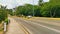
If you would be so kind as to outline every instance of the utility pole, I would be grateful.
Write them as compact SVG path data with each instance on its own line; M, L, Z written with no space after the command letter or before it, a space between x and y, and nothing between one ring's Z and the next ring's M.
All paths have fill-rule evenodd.
M34 0L33 1L33 17L34 15Z
M14 7L12 10L13 11L13 15L14 15L15 9Z

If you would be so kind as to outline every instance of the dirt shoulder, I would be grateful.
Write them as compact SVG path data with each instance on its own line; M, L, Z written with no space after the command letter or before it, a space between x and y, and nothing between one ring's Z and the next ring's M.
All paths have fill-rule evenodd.
M3 29L1 32L0 30L0 34L3 34Z
M0 34L3 34L3 27L2 29L3 25L4 24L0 24Z
M24 18L22 19L29 20L39 22L40 22L53 25L60 26L60 18L53 18L41 17L33 17L29 19L28 18Z

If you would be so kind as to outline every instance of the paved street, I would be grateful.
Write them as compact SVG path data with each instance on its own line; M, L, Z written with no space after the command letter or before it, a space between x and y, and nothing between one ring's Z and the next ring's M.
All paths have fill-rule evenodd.
M8 28L6 34L25 34L25 32L24 32L22 27L12 18L8 18L10 19L10 24L9 22Z
M21 18L13 18L18 23L24 25L24 26L27 30L29 32L29 34L60 34L60 26L55 24L47 24L50 23L50 21L48 21L48 23L45 23L44 20L39 21L37 20L37 21L33 21L33 20L25 20ZM53 22L51 21L51 22ZM43 22L42 21L43 21Z

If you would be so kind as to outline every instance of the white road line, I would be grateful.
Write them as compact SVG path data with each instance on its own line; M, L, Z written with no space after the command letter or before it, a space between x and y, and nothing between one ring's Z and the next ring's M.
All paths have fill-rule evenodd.
M29 22L36 25L43 27L56 32L59 33L60 33L60 30L55 29L50 27L48 27L44 25L36 23L29 21L24 20L24 21Z

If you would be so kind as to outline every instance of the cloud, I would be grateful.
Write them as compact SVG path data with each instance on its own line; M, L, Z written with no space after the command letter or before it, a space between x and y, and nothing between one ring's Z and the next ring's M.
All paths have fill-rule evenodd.
M33 0L18 0L17 2L19 5L28 4L33 4ZM37 5L38 1L39 0L34 0L34 4Z
M6 7L10 9L20 5L23 5L27 3L28 4L32 4L37 5L38 4L38 0L34 0L34 2L33 4L33 0L0 0L0 4L4 5L5 7L6 5L8 6ZM43 0L46 1L48 0Z
M44 0L44 2L48 2L50 0Z
M10 9L15 7L17 5L17 1L15 0L0 0L0 4L3 4L1 5L6 6L7 4L7 8L11 8Z

